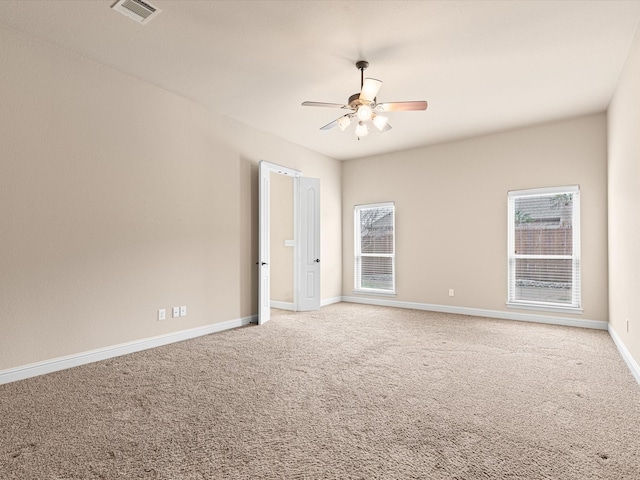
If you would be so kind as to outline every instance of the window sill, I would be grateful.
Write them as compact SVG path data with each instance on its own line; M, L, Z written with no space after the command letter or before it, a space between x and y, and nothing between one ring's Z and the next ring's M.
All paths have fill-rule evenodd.
M507 308L528 310L541 311L547 311L559 313L582 314L583 309L579 307L575 307L556 305L533 304L512 302L507 302Z
M356 290L355 289L351 292L356 295L362 295L379 296L392 297L396 297L396 293L394 290L393 292L380 290L364 290L366 289Z

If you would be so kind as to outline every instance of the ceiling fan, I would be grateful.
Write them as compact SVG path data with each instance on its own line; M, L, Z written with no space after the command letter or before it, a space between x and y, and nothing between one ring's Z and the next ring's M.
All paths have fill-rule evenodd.
M319 130L328 130L338 125L343 132L350 125L353 118L357 123L355 133L358 139L367 135L369 131L369 125L373 124L379 131L384 132L391 129L386 116L379 115L379 113L399 111L427 110L427 101L413 101L377 103L376 96L382 85L382 81L372 78L364 78L364 71L370 64L366 61L358 61L355 66L360 70L361 78L361 91L350 96L346 104L304 101L301 106L329 107L350 110L350 112L323 126Z

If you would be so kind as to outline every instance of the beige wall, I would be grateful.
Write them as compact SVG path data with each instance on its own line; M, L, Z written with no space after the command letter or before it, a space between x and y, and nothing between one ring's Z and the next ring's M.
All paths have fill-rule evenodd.
M365 159L343 162L343 295L353 295L353 206L359 204L392 201L396 203L396 288L398 301L506 311L507 271L507 192L511 190L577 184L581 187L582 298L584 311L580 318L605 321L608 315L607 298L606 117L603 113L584 117ZM455 297L448 297L448 288L455 289Z
M198 104L10 30L0 29L0 225L0 370L116 344L248 316L257 313L257 163L261 159L295 168L321 180L322 238L322 299L341 295L341 166L338 162L216 114ZM157 322L157 309L187 304L188 317Z
M286 240L293 240L294 236L293 213L293 177L271 173L271 192L270 205L271 209L270 228L270 260L271 300L288 303L293 303L294 299L293 290L294 277L293 272L294 262L293 247L284 245Z
M640 217L637 212L640 201L640 29L636 35L616 91L608 112L608 136L609 140L608 163L609 258L609 298L610 306L609 315L610 325L634 358L640 364ZM629 332L625 325L629 319Z

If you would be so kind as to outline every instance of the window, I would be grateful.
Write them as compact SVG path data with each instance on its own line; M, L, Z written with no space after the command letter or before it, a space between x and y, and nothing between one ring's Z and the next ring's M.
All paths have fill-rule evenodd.
M580 272L580 195L578 186L563 187L516 191L508 192L508 306L525 308L558 310L562 311L571 310L581 313Z
M354 227L355 245L355 290L368 293L395 294L395 224L394 203L385 203L355 206L354 213L355 223Z

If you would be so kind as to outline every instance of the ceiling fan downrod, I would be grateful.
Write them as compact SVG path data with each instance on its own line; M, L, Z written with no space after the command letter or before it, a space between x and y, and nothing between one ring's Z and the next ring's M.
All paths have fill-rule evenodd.
M356 63L356 67L360 70L361 74L361 84L360 88L362 89L362 88L364 84L364 71L369 65L370 64L366 61L362 60Z

